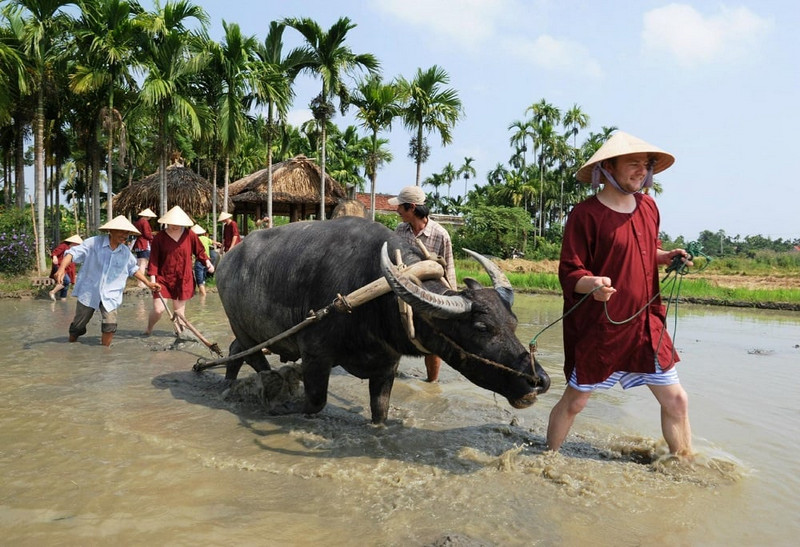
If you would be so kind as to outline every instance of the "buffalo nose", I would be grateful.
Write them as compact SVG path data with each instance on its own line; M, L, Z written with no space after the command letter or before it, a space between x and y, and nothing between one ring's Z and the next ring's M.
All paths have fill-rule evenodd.
M534 359L534 366L535 376L537 380L535 385L535 389L537 394L542 394L548 391L550 387L551 381L549 376L545 370L541 366L538 361Z

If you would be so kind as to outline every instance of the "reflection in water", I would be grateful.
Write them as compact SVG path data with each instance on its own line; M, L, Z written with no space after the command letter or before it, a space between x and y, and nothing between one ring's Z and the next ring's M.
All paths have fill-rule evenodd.
M800 427L789 364L798 362L798 315L682 306L676 341L683 358L679 371L690 398L698 461L690 465L664 457L656 403L646 389L615 390L592 397L559 455L543 450L548 412L563 389L560 324L539 337L537 356L553 379L553 387L531 409L513 410L505 400L472 385L446 366L439 384L426 384L422 359L403 359L386 426L370 426L367 383L335 369L331 379L328 405L318 416L268 415L258 397L231 391L220 370L197 375L190 370L197 358L211 356L200 342L176 343L168 324L159 324L154 337L141 338L150 303L146 298L128 296L120 314L120 329L110 349L100 346L99 318L77 345L65 343L75 301L0 300L0 332L5 343L0 372L0 472L0 523L6 542L16 544L154 543L330 545L425 545L449 535L494 545L553 544L719 544L736 543L787 544L800 530L795 517L798 511L795 443ZM556 297L517 295L518 335L525 344L562 312ZM193 299L186 310L190 320L208 338L226 349L232 337L215 293L203 300Z

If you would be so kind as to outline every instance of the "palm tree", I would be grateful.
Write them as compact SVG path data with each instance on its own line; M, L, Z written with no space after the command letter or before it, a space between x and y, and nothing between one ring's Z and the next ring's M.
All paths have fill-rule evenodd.
M464 163L458 168L457 175L461 176L465 181L465 191L463 195L465 201L466 200L467 194L467 190L469 179L477 175L475 168L471 165L475 158L469 157L464 157Z
M294 95L292 85L299 71L310 63L311 59L303 49L294 49L284 59L282 38L285 27L283 23L271 21L265 41L256 48L255 55L258 60L254 65L254 81L257 104L267 104L266 133L268 195L267 216L272 220L272 182L273 142L278 135L276 130L283 126Z
M515 147L516 152L515 156L518 155L521 161L519 166L524 176L526 172L526 158L525 154L528 150L527 145L527 139L530 138L532 144L534 143L535 135L533 131L533 122L530 120L523 121L517 120L508 125L508 130L514 130L509 140L510 144Z
M554 131L554 127L561 121L561 114L558 108L546 102L544 98L538 103L533 104L525 110L533 113L534 141L534 149L539 149L539 175L540 179L539 196L539 218L538 235L542 237L544 230L544 176L547 152L552 146L553 140L555 136Z
M219 116L218 123L220 140L224 157L224 174L223 211L227 213L228 191L230 176L230 157L235 151L240 138L245 130L245 112L242 105L249 90L249 81L250 67L257 44L254 36L243 36L238 24L229 24L223 21L225 39L218 50L219 56L212 63L221 70L222 93L220 97L217 112Z
M455 168L451 162L448 162L442 170L441 174L444 181L448 188L448 192L447 197L450 198L450 192L452 184L457 177L457 173Z
M320 220L325 220L326 133L328 120L334 115L331 100L338 97L342 114L346 111L349 101L349 92L343 80L344 76L360 68L364 68L371 73L378 73L379 61L371 54L356 54L344 43L348 32L357 26L346 17L341 17L326 32L311 18L298 19L294 18L285 20L286 24L300 32L306 42L304 49L312 61L304 69L319 75L322 81L321 94L311 102L311 109L320 126L321 136L321 159Z
M65 49L63 41L67 35L66 30L70 25L71 18L61 9L72 2L65 0L9 0L10 4L25 9L30 17L24 19L23 51L33 70L32 87L36 95L34 119L34 196L37 225L42 228L37 231L36 243L38 268L41 272L46 269L44 232L45 210L45 156L44 151L45 101L45 90L48 85L49 66L58 58Z
M166 4L162 9L156 1L155 12L142 14L138 19L151 39L145 41L144 64L148 73L142 85L141 98L144 104L155 109L159 162L161 215L167 211L166 167L169 150L169 139L173 118L182 126L187 125L191 135L196 138L200 136L200 122L197 107L192 101L189 92L189 85L194 74L198 73L207 60L203 55L195 52L189 47L191 35L184 24L190 19L197 19L204 27L208 19L202 8L184 0L177 0Z
M81 199L85 192L85 187L82 183L75 162L71 160L63 165L61 169L61 177L66 181L63 188L67 202L73 202L72 206L73 210L74 220L77 232L81 233L79 221L79 211Z
M434 173L423 181L423 186L432 186L434 189L433 195L429 197L431 212L438 211L441 207L442 200L439 191L439 187L446 183L444 177L438 173Z
M11 19L16 20L17 31L21 31L22 21L18 13L8 13L9 27L0 27L0 126L4 126L13 120L13 111L16 102L19 102L19 94L27 92L27 83L25 69L24 54L21 50L17 34L13 28Z
M576 138L579 131L588 127L591 118L585 113L581 109L576 103L573 107L565 112L562 121L563 126L568 130L565 136L573 136L573 147L577 148Z
M134 22L134 17L143 11L138 3L125 0L93 0L81 2L82 15L76 26L75 41L83 47L85 57L79 62L70 78L70 88L76 93L81 94L96 90L103 90L106 94L106 107L101 110L101 124L107 131L107 187L108 191L107 208L107 218L112 219L113 173L113 153L115 132L120 135L120 157L124 163L126 136L122 113L115 107L114 98L118 89L136 89L131 71L139 64L135 57L137 41L140 37L140 31Z
M382 130L391 128L392 121L401 114L401 96L398 87L393 83L383 84L379 76L373 75L359 83L352 98L352 103L359 109L355 116L362 121L362 127L371 130L371 148L366 163L366 173L371 182L370 195L370 204L371 218L375 221L375 202L377 171L384 162L391 161L392 157L388 150L381 147L388 142L378 138L378 133Z
M426 132L437 131L441 138L442 146L450 144L452 140L452 130L462 114L462 104L456 91L452 89L442 89L442 86L449 84L449 75L441 68L435 65L424 71L419 68L413 80L408 81L401 77L397 82L407 102L403 109L402 115L405 126L415 132L410 143L410 156L416 161L416 186L420 185L422 163L427 160L428 152L425 136Z
M361 173L362 167L365 174L367 170L367 163L372 147L372 143L370 137L361 137L356 126L350 125L342 132L337 129L331 130L328 140L329 153L329 174L348 190L363 191L364 179Z
M2 9L2 14L7 19L8 25L0 28L3 50L0 69L3 74L3 80L0 84L2 96L3 118L12 123L8 141L8 148L13 150L14 169L13 199L9 186L6 204L15 206L20 209L25 206L25 194L24 143L34 112L27 97L30 91L29 81L32 86L30 64L24 50L25 34L25 22L21 16L22 8Z

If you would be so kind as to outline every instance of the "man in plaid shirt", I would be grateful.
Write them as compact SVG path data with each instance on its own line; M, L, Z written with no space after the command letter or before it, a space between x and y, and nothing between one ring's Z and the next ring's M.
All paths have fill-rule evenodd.
M457 284L450 235L440 224L429 218L429 208L425 204L426 195L419 186L407 186L401 190L397 197L388 199L389 204L397 207L397 212L403 221L396 227L396 232L412 244L416 245L415 240L420 240L431 253L436 254L443 258L445 262L445 277L451 288L455 291ZM437 382L442 359L435 355L425 355L425 363L428 382Z

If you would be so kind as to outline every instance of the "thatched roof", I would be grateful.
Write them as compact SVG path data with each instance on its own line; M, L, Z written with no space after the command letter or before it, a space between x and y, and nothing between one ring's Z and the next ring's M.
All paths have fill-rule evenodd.
M314 205L319 209L321 168L311 159L300 155L272 166L273 188L272 192L273 214L291 216L291 212L301 210L315 213ZM268 198L268 170L265 168L229 184L229 194L232 200L237 206L237 211L246 210L266 209ZM326 172L325 195L326 210L330 211L342 200L346 198L345 189Z
M167 183L167 203L169 208L178 205L188 214L193 217L197 217L211 213L212 207L212 185L204 178L178 163L167 167L166 173ZM160 183L158 170L125 188L114 197L113 207L116 214L136 216L139 211L148 207L159 214L160 206ZM223 191L217 188L217 211L223 211ZM233 204L229 198L228 211L233 211Z
M337 218L343 216L354 216L364 218L367 216L367 209L359 200L342 200L334 209L331 218Z

